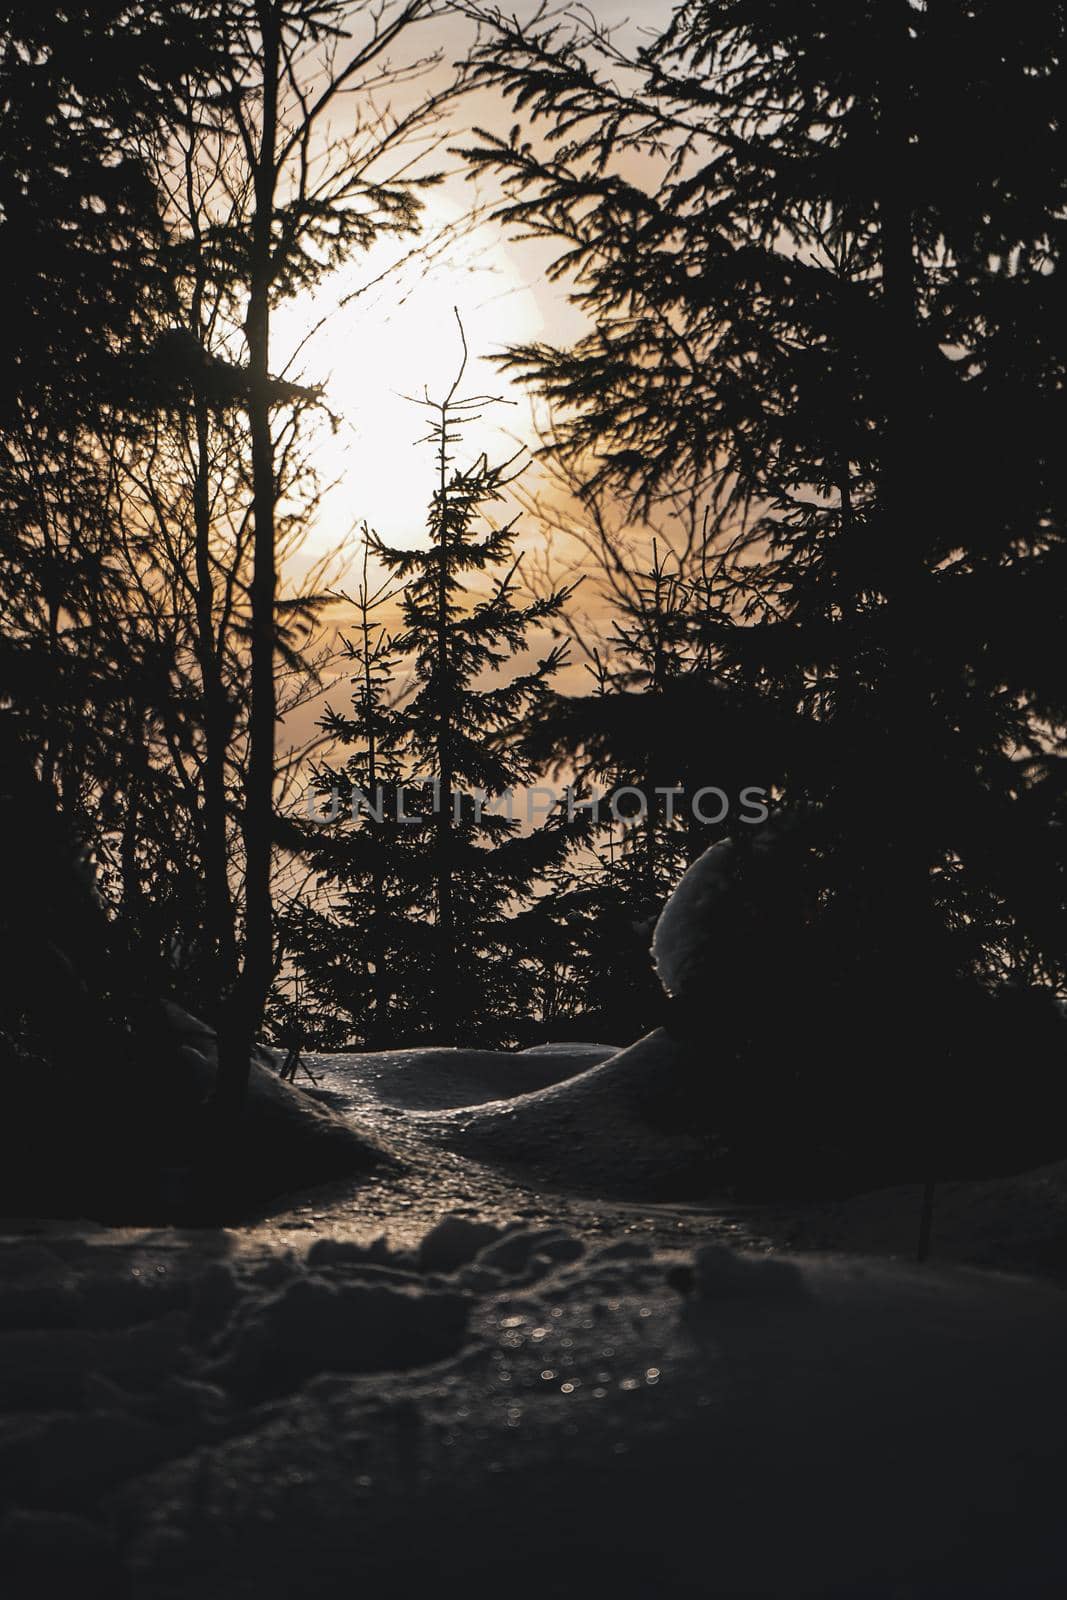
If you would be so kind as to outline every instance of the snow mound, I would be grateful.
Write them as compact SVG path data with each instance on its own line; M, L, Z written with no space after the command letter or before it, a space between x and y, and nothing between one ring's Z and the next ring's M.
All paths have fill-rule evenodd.
M393 1269L367 1267L351 1278L330 1278L314 1273L300 1274L265 1299L242 1308L225 1341L224 1354L204 1370L203 1376L246 1404L292 1392L308 1379L321 1372L397 1371L431 1364L456 1351L463 1342L469 1309L469 1297L455 1290L437 1290L406 1281Z
M265 1199L302 1186L320 1183L335 1177L359 1175L387 1163L391 1157L372 1134L334 1112L298 1088L284 1082L256 1056L250 1063L246 1100L234 1146L233 1166L240 1173L242 1197L249 1200ZM175 1005L166 1003L167 1018L179 1048L180 1070L171 1086L184 1102L206 1100L215 1086L217 1046L213 1030Z
M116 1035L112 1054L72 1053L69 1061L11 1075L0 1130L0 1211L56 1216L82 1216L108 1222L160 1222L238 1214L290 1189L387 1167L391 1157L374 1134L279 1080L257 1050L250 1064L247 1101L221 1175L203 1170L210 1123L206 1105L215 1087L217 1047L214 1031L174 1004L148 1009L131 1039Z
M470 1219L456 1214L448 1214L440 1220L420 1242L417 1259L422 1270L450 1273L473 1261L484 1248L496 1242L502 1232L494 1223Z
M593 1188L605 1196L630 1194L664 1198L698 1192L708 1177L707 1142L693 1134L695 1101L708 1074L696 1051L658 1029L625 1050L567 1080L503 1103L436 1116L417 1115L418 1128L457 1150L536 1171L540 1180L584 1189Z
M543 1051L519 1053L440 1047L308 1057L309 1064L335 1103L358 1107L377 1104L412 1110L434 1110L480 1105L512 1098L555 1084L584 1070L590 1065L589 1046L577 1045Z
M1061 1274L1067 1271L1067 1162L1061 1161L1018 1173L978 1180L938 1182L935 1195L934 1246L938 1259ZM914 1249L922 1196L922 1185L910 1184L863 1193L833 1205L810 1209L801 1219L790 1220L789 1233L798 1248L856 1252L872 1255L898 1254Z
M652 955L658 976L668 994L675 997L685 988L689 977L696 976L706 947L706 933L731 886L736 865L734 844L728 839L709 847L689 868L664 906L653 932Z
M734 894L746 863L773 864L774 854L802 823L801 814L782 813L760 828L746 835L740 843L729 837L709 847L688 869L665 904L653 931L652 956L657 973L668 995L677 996L689 988L707 984L709 948L728 935L739 907ZM741 899L748 904L752 890L748 888Z
M552 1042L530 1047L520 1052L521 1056L554 1056L572 1058L583 1062L589 1066L618 1053L623 1046L575 1041L573 1042Z

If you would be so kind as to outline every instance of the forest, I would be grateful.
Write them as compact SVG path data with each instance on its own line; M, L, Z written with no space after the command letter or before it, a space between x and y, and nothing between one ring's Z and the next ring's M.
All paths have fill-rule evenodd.
M0 1480L12 1496L0 1548L26 1593L145 1597L349 1594L355 1575L402 1600L441 1580L471 1594L1036 1596L1061 1592L1067 1556L1053 1510L1067 1460L1056 1426L1067 1272L1067 1131L1060 1110L1067 1045L1067 345L1060 288L1067 219L1065 6L960 0L611 0L505 8L468 0L8 0L0 29L0 804L7 864L0 913L0 1347ZM784 1528L782 1551L762 1549L762 1516Z

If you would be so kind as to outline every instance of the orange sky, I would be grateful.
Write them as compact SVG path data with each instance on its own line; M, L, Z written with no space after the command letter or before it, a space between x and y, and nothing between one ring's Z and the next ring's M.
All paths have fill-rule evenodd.
M583 322L568 301L565 286L548 283L545 270L554 252L551 245L509 237L491 219L442 250L434 244L444 228L456 227L474 206L494 199L491 177L476 186L459 161L445 151L431 160L450 169L444 185L427 193L424 236L436 259L400 267L376 288L365 287L411 250L410 242L388 241L333 273L315 296L305 295L280 309L275 318L275 368L280 368L299 345L297 371L311 382L326 382L327 399L342 423L334 438L324 431L318 458L325 479L340 479L323 510L313 547L320 550L365 518L388 540L403 544L418 539L433 481L433 456L417 443L426 431L426 416L404 396L442 393L455 375L461 348L451 308L461 313L471 354L464 390L501 396L508 403L486 409L483 423L469 431L471 456L486 448L492 457L511 454L516 440L529 444L536 436L530 395L501 377L489 358L510 343L539 337L567 344L582 332ZM498 94L465 96L450 112L445 129L447 146L462 145L477 125L505 133L515 118ZM625 26L625 34L667 20L671 7L662 0L597 0L592 9L600 23ZM470 38L470 24L456 16L435 21L414 32L409 50L418 54L434 47L443 51L442 78Z
M462 349L452 307L461 314L470 354L463 393L500 396L467 431L464 455L501 459L536 440L537 414L532 396L497 373L490 357L511 343L540 337L566 344L583 332L583 321L568 301L565 286L547 282L552 246L510 237L491 219L469 232L461 221L476 206L493 200L491 179L476 186L455 156L436 156L449 170L445 184L427 194L424 235L433 259L402 264L412 242L390 241L344 264L319 290L280 307L274 320L274 367L279 371L298 350L291 376L325 384L327 402L340 421L336 432L323 425L314 456L324 482L332 484L291 577L347 536L351 541L350 583L355 581L360 523L368 522L388 542L404 545L420 541L435 472L432 448L418 443L427 432L428 414L409 397L444 393L454 377ZM505 132L515 119L498 95L468 95L449 113L446 144L462 146L477 125ZM672 8L662 0L626 5L620 0L598 0L593 9L599 22L623 25L631 38L636 28L662 25ZM470 25L456 17L427 25L412 49L440 48L449 62L462 53ZM299 743L311 733L319 710L306 706L283 732L283 741ZM534 518L525 516L521 537L536 564L545 540ZM527 496L544 487L535 463L521 481ZM584 610L605 616L589 584L582 590ZM584 683L577 666L566 674L565 687L578 690ZM345 679L339 670L337 688L326 697L342 705ZM455 241L440 249L441 231L456 228Z

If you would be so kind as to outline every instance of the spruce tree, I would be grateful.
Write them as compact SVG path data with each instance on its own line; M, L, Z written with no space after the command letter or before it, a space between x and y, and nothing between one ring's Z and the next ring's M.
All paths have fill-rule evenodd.
M523 595L516 520L492 525L492 510L503 501L515 462L456 464L463 427L481 414L488 397L462 397L463 362L451 390L438 403L427 400L436 473L424 544L403 550L373 535L369 546L399 601L400 627L394 636L369 619L389 591L361 587L357 609L360 625L348 644L355 688L350 713L329 712L322 726L353 753L317 774L319 796L336 795L341 814L308 842L330 904L299 915L292 945L311 994L351 1018L351 1028L381 1044L508 1043L523 1035L537 988L515 936L514 916L569 849L571 834L558 810L540 828L524 829L526 787L536 779L535 767L507 735L544 706L565 648L555 644L523 670L508 672L508 664L533 646L532 636L559 614L569 591ZM401 663L412 680L399 702L393 697Z
M816 0L686 0L658 36L628 54L597 23L487 16L474 76L512 97L522 123L506 139L484 134L470 158L501 173L511 223L557 242L557 269L592 328L568 350L533 344L507 358L553 404L555 445L590 482L646 511L682 476L703 483L713 507L742 524L728 555L734 603L697 627L715 677L732 692L761 699L784 735L766 753L794 825L772 830L758 859L735 856L738 881L708 936L710 979L678 1026L701 1037L723 1017L709 999L718 972L732 1040L758 1112L771 1094L785 1128L807 1122L828 1160L864 1134L917 1177L1041 1145L1039 1104L1059 1056L1049 990L1067 984L1067 869L1063 849L1067 698L1052 646L1067 624L1062 453L1067 352L1054 311L1064 238L1065 7L1057 3L1016 14L973 0L874 0L845 8ZM1024 1017L1026 1087L1005 1098L1002 1075ZM872 1118L869 1086L891 1083ZM589 721L577 716L575 742L589 741Z
M683 471L746 525L733 553L736 609L701 628L716 674L812 725L812 737L779 752L784 794L809 820L788 846L820 857L829 969L863 958L884 989L921 998L954 975L1064 982L1065 907L1060 768L1067 704L1048 646L1063 627L1062 454L1064 347L1052 311L1063 237L1064 7L1055 4L1010 17L992 4L866 3L843 9L822 0L696 0L678 7L662 34L628 56L603 29L490 16L474 74L511 95L527 123L505 139L484 135L472 159L503 174L511 222L559 242L557 269L593 326L570 350L535 344L509 357L554 404L558 447L589 476L647 508Z
M319 874L319 893L295 898L282 910L281 943L294 961L302 984L302 1005L287 1007L281 988L271 998L274 1020L290 1010L289 1024L319 1048L338 1048L357 1037L370 1048L384 1048L424 1030L430 1004L433 967L432 931L426 919L427 897L419 868L419 845L413 831L427 815L426 797L418 786L405 784L406 717L399 704L405 684L404 661L381 614L396 607L399 592L387 577L375 583L370 576L371 538L365 529L361 577L356 593L345 596L354 609L355 627L343 641L344 658L351 666L352 696L344 711L328 706L319 725L340 756L315 768L308 804L317 826L303 829L307 855Z
M674 725L672 691L699 668L688 622L695 592L685 579L683 563L653 540L643 566L638 566L614 616L604 649L596 648L587 666L595 691L583 704L592 730L605 731L621 711L623 720L637 694L667 717L639 718L624 735L621 727L598 748L589 749L579 771L582 784L595 784L600 795L592 852L575 860L575 888L560 908L575 930L573 969L583 1011L600 1020L612 1038L633 1039L661 1020L662 992L648 957L652 932L662 906L690 861L726 830L698 824L693 811L693 772L685 730ZM559 736L549 716L546 725L558 759L569 736Z

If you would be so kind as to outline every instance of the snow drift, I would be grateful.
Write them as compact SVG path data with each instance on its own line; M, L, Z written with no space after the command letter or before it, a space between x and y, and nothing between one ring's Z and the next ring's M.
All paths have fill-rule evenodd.
M578 1044L540 1046L520 1053L446 1047L308 1056L310 1070L326 1075L329 1096L354 1107L376 1104L418 1110L462 1107L509 1099L556 1083L616 1054L614 1047Z
M321 1183L335 1177L359 1175L393 1159L377 1137L350 1118L342 1118L297 1087L281 1081L272 1065L254 1057L251 1061L246 1099L230 1158L240 1178L238 1193L246 1205L310 1184ZM186 1106L203 1104L215 1085L217 1042L211 1028L169 1002L165 1009L174 1037L179 1043L180 1070L171 1073L170 1092Z
M713 926L716 914L733 884L736 867L735 848L728 838L710 847L690 866L665 904L653 932L652 955L657 975L669 995L678 996L694 980L701 976L709 929Z
M540 1181L612 1195L671 1197L699 1192L709 1178L711 1155L709 1141L691 1130L707 1125L708 1065L695 1050L672 1039L664 1030L656 1030L629 1048L555 1085L481 1108L416 1116L419 1131L440 1140L450 1148L535 1172Z
M104 1060L88 1054L61 1066L43 1062L12 1076L5 1086L6 1104L0 1139L0 1209L20 1214L91 1216L111 1221L166 1221L190 1216L200 1204L193 1165L204 1141L205 1105L215 1083L216 1039L212 1030L177 1006L166 1002L140 1049L118 1048ZM237 1213L291 1189L335 1177L360 1175L393 1159L376 1136L283 1082L261 1058L251 1061L246 1107L225 1161L226 1209Z

